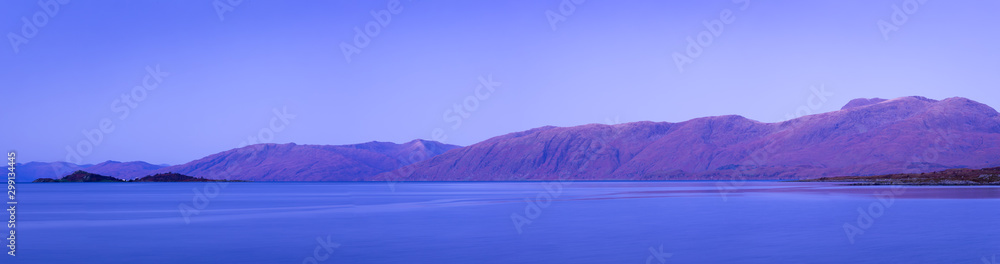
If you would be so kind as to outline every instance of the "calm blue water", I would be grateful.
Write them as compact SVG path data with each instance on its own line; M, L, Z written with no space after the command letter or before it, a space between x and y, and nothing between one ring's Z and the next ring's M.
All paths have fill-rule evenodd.
M1000 187L906 187L882 202L874 194L892 191L892 187L851 187L822 183L747 182L722 196L716 185L728 182L576 182L546 187L541 183L396 183L393 191L387 183L231 183L223 187L202 183L93 183L19 184L17 257L3 256L3 263L982 263L1000 252ZM185 221L178 206L183 205L199 210ZM846 223L856 227L853 244L844 227ZM859 208L879 214L868 221ZM207 189L214 197L195 195ZM518 227L512 217L522 220Z

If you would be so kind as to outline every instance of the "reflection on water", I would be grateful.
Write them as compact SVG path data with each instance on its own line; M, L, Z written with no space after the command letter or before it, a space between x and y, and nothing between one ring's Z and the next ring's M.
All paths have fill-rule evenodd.
M206 183L89 183L21 184L18 233L19 255L12 263L298 263L310 262L318 244L331 254L323 263L648 263L813 263L976 263L984 256L1000 253L1000 187L944 186L845 186L829 183L748 182L736 185L720 182L583 182L397 183L393 192L386 183L229 183L210 199L196 198ZM178 206L199 204L197 212L188 212L188 224ZM878 216L859 220L876 203ZM847 233L844 226L860 226L864 227Z

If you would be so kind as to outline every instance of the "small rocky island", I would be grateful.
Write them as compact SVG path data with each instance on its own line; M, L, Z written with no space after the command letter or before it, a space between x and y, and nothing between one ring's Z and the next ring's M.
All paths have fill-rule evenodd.
M38 178L32 182L39 182L123 182L123 180L117 178L106 176L96 174L87 172L80 170L78 170L60 179L42 178Z
M972 169L950 169L942 171L926 173L895 174L872 176L856 176L824 177L815 179L801 180L797 182L840 182L851 183L847 185L1000 185L1000 167L992 167L994 168Z
M129 182L224 182L229 180L215 180L189 176L171 172L163 173L152 175L147 176L135 179L129 180ZM242 181L233 181L236 182L244 182Z
M60 179L40 178L32 181L36 183L61 182L226 182L230 180L215 180L189 176L171 172L145 176L140 178L128 180L118 179L118 178L91 173L80 170L78 170ZM243 182L241 181L231 181L234 182Z

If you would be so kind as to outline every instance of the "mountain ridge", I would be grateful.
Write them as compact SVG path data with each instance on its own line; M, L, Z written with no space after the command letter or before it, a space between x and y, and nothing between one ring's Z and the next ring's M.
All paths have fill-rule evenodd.
M393 170L458 147L438 142L422 140L415 140L401 144L375 141L348 145L301 145L293 143L281 144L257 144L220 152L183 164L162 168L153 172L158 173L173 172L210 179L261 181L352 181L361 180L365 177Z
M49 163L52 168L40 168L46 163L32 163L19 171L34 170L36 174L61 167L66 171L80 170L127 179L160 173L173 172L211 179L261 181L428 181L535 180L571 179L582 180L695 180L748 179L803 179L834 176L858 176L937 171L945 169L1000 166L1000 113L988 106L966 98L954 97L938 100L917 96L890 99L862 98L851 100L839 110L794 118L785 121L766 123L736 115L700 117L680 122L643 121L612 125L590 124L567 127L546 126L504 134L464 147L420 139L399 143L373 141L346 145L257 144L220 152L183 164L164 167L143 162L106 161L95 165L79 165L62 162Z
M156 165L141 161L136 161L122 162L110 160L96 164L87 164L81 165L65 162L30 162L16 165L17 179L19 181L29 182L39 178L47 178L58 179L70 173L80 170L90 173L109 176L121 179L131 179L148 175L152 171L165 167L162 165Z
M961 97L936 100L914 96L886 100L866 99L862 101L853 100L840 110L801 117L781 122L765 123L735 115L704 117L681 122L640 122L612 125L588 125L527 130L499 136L405 167L408 173L395 177L404 180L464 180L555 179L562 175L585 180L712 180L729 179L736 175L750 179L789 179L849 175L872 175L916 171L927 172L940 169L988 167L1000 164L1000 115L989 106ZM376 175L376 179L386 179L388 175Z

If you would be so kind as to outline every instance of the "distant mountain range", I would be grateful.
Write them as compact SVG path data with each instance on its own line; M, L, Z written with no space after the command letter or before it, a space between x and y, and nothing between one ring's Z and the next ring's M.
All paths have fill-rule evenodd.
M79 165L62 162L31 162L17 166L18 181L32 181L38 178L50 178L57 179L78 170L127 180L160 173L177 173L210 179L258 181L360 181L377 174L390 171L425 159L459 147L432 141L414 140L403 144L376 141L360 144L335 146L331 145L258 144L221 152L187 163L173 166L155 165L140 161L130 162L109 161L95 165Z
M162 168L153 172L173 172L211 179L263 181L360 181L377 174L394 170L459 147L432 141L416 140L401 144L382 142L372 142L360 144L335 146L327 145L259 144L217 153L185 164Z
M149 175L154 171L167 166L163 165L155 165L140 161L127 162L109 161L93 165L80 165L64 162L31 162L16 165L17 179L19 181L29 182L39 178L48 178L57 179L79 170L85 171L91 173L109 176L121 179L131 179Z
M968 99L956 97L938 101L922 97L904 97L893 99L854 99L840 110L774 123L764 123L737 116L705 117L677 123L661 122L638 122L614 125L593 124L571 127L543 127L499 136L465 147L424 140L416 140L401 144L377 142L341 146L282 144L258 144L217 153L188 163L168 167L141 162L106 162L95 165L32 162L18 166L19 180L29 181L39 177L56 178L76 170L129 179L159 173L172 172L211 179L263 181L419 181L448 180L452 181L577 179L582 180L655 180L798 179L834 176L852 176L929 172L952 168L980 168L1000 166L1000 114L990 107Z
M782 122L764 123L737 116L705 117L677 123L657 122L639 122L614 125L595 124L572 127L543 127L496 137L402 168L404 175L376 175L380 179L431 180L548 180L562 178L594 180L666 180L791 179L849 175L874 175L908 172L928 172L951 168L980 168L1000 165L1000 115L991 107L963 98L951 98L939 101L920 97L904 97L895 99L855 99L838 111L806 116Z

